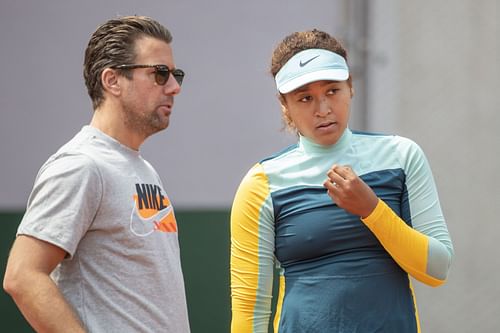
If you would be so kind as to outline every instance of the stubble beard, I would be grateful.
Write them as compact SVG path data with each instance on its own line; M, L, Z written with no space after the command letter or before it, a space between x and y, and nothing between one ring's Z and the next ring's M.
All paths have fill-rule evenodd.
M168 127L169 121L164 121L156 110L152 112L147 112L143 110L139 111L136 108L126 105L123 107L124 120L126 127L142 136L148 137Z

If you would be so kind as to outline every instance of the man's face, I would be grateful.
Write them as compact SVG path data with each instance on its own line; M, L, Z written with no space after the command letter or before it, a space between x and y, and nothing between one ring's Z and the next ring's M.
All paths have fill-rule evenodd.
M132 71L132 79L130 80L123 76L119 77L124 88L121 100L125 125L131 130L147 137L155 133L168 127L170 115L174 104L174 96L180 92L180 86L171 73L165 85L160 85L155 82L155 68L137 68ZM157 39L149 37L145 37L136 41L135 49L136 53L136 57L135 64L148 65L167 65L169 69L175 69L172 50L169 44Z

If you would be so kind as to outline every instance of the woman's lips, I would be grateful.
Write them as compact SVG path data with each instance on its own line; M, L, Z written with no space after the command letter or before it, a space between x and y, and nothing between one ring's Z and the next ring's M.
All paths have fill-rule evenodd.
M326 122L319 124L317 127L317 128L322 130L325 129L329 129L334 127L337 123L335 122Z

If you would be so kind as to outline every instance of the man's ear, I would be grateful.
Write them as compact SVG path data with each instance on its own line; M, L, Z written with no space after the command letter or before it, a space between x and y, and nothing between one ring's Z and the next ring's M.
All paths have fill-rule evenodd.
M121 87L119 77L115 69L107 68L105 69L104 69L101 75L101 81L104 91L105 91L115 96L119 96L121 93Z

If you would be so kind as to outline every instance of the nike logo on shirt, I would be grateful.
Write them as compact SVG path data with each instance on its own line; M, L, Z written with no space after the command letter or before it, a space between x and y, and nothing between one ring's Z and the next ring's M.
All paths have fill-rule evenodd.
M173 213L172 205L160 211L158 211L153 215L147 218L141 216L138 211L138 210L135 204L131 214L130 221L130 229L135 236L143 237L148 236L155 231L172 232L177 232L177 227L175 222L175 218L172 217L173 221L168 220L169 215Z

